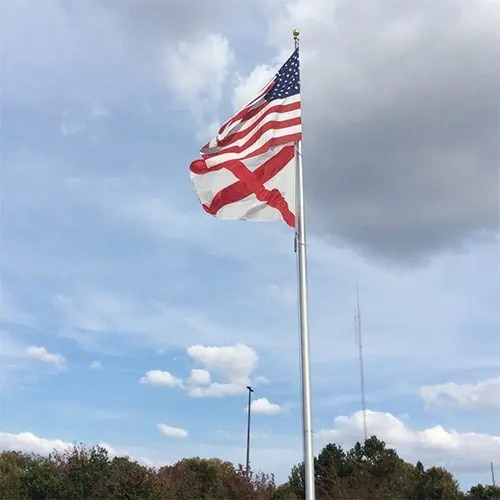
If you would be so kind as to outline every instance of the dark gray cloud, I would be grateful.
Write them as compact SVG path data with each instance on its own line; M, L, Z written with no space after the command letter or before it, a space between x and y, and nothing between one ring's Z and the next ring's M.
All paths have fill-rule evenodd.
M255 9L253 9L251 0L146 0L130 0L124 2L118 1L103 2L97 5L101 12L111 16L117 27L125 33L136 49L149 45L154 47L158 50L164 50L170 44L174 45L180 40L188 41L208 32L220 32L227 36L250 34L256 20Z
M142 96L143 81L162 80L162 59L168 46L216 31L228 35L235 46L250 37L259 17L268 16L269 37L251 42L264 48L267 41L291 44L289 29L299 23L303 33L304 162L311 229L340 244L357 247L370 254L406 264L498 233L500 225L499 117L500 68L500 2L484 0L451 0L407 2L392 0L312 0L274 0L260 4L245 0L197 1L51 2L40 12L32 10L29 1L8 2L3 40L5 96L24 94L38 96L46 94L100 97L105 101L127 89L116 81L126 81Z
M499 121L500 73L500 3L474 1L406 2L349 1L338 2L330 30L303 31L304 164L312 229L338 242L355 246L373 255L405 263L421 259L450 248L455 249L473 240L497 235L500 227Z
M392 0L338 0L331 9L331 0L278 0L261 4L257 13L249 11L249 1L200 1L103 3L133 42L150 43L163 51L165 41L175 44L181 39L188 41L201 33L218 30L230 37L233 44L241 43L259 15L267 15L271 40L279 38L288 42L290 29L299 20L303 35L304 158L311 229L340 244L354 246L369 254L400 263L414 262L450 249L455 250L472 241L497 235L500 225L499 117L500 66L500 3L476 0L451 0L408 2Z
M61 95L74 101L91 96L95 100L113 101L122 96L122 101L130 99L129 93L137 89L144 94L157 84L163 88L166 79L165 58L169 48L174 48L180 43L205 38L207 34L220 32L231 35L223 26L238 30L239 35L249 33L252 25L249 0L230 1L164 0L150 0L102 1L60 0L42 2L35 8L30 0L7 0L2 11L2 24L0 32L0 46L2 54L2 74L5 98L18 101L59 100ZM233 23L225 22L227 16Z

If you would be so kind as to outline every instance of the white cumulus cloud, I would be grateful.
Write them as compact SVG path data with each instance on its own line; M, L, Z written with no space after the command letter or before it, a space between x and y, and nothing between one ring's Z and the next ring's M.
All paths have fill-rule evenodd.
M245 386L250 383L250 375L255 367L258 359L255 350L243 344L237 344L233 346L206 346L198 345L192 346L187 349L187 354L196 362L203 366L204 369L214 372L225 377L228 381Z
M251 404L251 409L252 413L263 414L268 415L272 415L280 413L283 410L279 404L272 403L266 398L260 398L255 400Z
M238 76L238 82L233 92L232 103L235 110L242 107L255 98L257 94L273 77L279 68L279 64L273 67L266 65L259 65L255 67L247 77Z
M231 396L244 393L250 382L250 377L256 365L258 358L255 350L243 344L238 344L231 346L207 346L197 345L187 348L187 355L204 368L191 371L190 382L188 393L191 397L218 397ZM220 376L222 381L212 381L212 374Z
M193 361L201 367L191 369L188 377L183 380L167 371L153 370L147 372L140 380L141 384L159 385L169 387L177 387L185 390L190 397L220 397L231 396L244 393L247 385L251 384L251 375L256 365L258 357L254 349L242 344L227 346L209 346L195 345L187 348L187 354ZM264 377L257 377L255 381L264 382Z
M210 372L204 369L192 369L190 373L189 382L190 383L194 385L209 385L211 381L211 377Z
M31 346L25 349L25 354L30 358L35 359L39 361L44 363L53 365L60 369L64 369L66 366L66 359L60 354L54 353L50 353L45 347L41 346Z
M188 437L188 432L184 429L177 427L170 426L163 423L159 423L157 427L161 434L167 437L174 438L184 438Z
M140 380L140 384L145 384L157 386L173 387L182 387L183 383L181 379L172 375L169 371L153 370L149 370Z
M46 455L55 450L62 451L72 446L71 444L58 439L51 439L41 438L30 432L23 432L15 434L4 432L0 432L0 450L21 451L29 453L35 453L43 455Z
M500 436L482 433L468 432L462 432L452 429L446 429L439 425L423 429L412 429L400 419L390 413L366 410L368 434L373 435L386 442L388 446L395 448L400 456L413 462L420 460L424 463L442 465L455 471L474 472L487 468L491 460L500 462ZM356 441L363 441L363 416L361 410L350 416L339 416L334 419L333 428L320 430L316 435L317 440L321 445L332 442L351 447Z
M55 451L61 452L73 448L74 444L62 440L57 438L43 438L38 436L31 432L9 433L0 431L0 450L11 451L19 451L27 453L34 453L46 456ZM126 450L118 449L106 442L102 442L98 445L105 448L111 457L118 456L128 456L147 466L158 466L165 465L164 461L158 462L145 457L138 457L134 458L133 455Z
M204 387L197 386L189 388L188 394L192 397L219 397L232 396L244 393L246 389L241 385L233 383L223 383L213 382L209 385Z
M453 408L471 411L500 410L500 377L485 380L474 384L459 384L451 382L442 384L422 387L420 391L420 395L424 401L426 408L440 407Z
M207 109L214 109L221 100L222 86L227 77L230 64L233 59L233 54L227 38L220 34L209 34L202 38L196 38L189 41L181 41L174 47L168 50L166 54L166 68L168 75L167 83L176 94L189 105L194 115L201 119L200 110Z

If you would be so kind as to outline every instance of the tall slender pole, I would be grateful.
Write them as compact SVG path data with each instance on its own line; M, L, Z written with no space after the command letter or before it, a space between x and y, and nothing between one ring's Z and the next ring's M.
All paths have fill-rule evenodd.
M301 382L302 390L302 407L304 462L305 478L305 500L315 500L315 486L312 417L310 362L310 352L309 339L308 316L307 271L306 236L303 178L301 141L296 141L296 225L295 246L297 253L298 281L299 321L300 331ZM295 48L299 48L299 30L293 30Z
M246 458L246 475L248 479L250 475L250 436L251 414L251 394L255 391L249 386L247 386L248 392L248 405L247 414L248 412L247 421L247 435Z
M359 287L357 282L356 286L357 306L355 316L355 328L356 342L358 346L359 364L360 377L361 393L361 405L363 417L364 439L366 441L368 437L367 432L366 401L365 398L365 381L364 376L363 353L362 339L361 326L361 313L359 299Z
M495 477L495 473L494 469L493 462L490 462L491 473L492 479L492 484L494 488L496 486Z

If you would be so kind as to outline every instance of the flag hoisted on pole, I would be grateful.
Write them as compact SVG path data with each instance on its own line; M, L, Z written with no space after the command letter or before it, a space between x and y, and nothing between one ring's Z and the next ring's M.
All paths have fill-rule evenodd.
M301 139L301 110L298 47L270 83L248 104L222 125L217 136L200 150L202 158L191 163L190 174L198 197L205 211L221 219L239 219L259 221L284 220L290 227L295 227L295 177L294 142Z
M314 468L308 315L306 238L301 142L302 136L299 49L299 30L293 30L295 46L293 53L269 83L258 93L256 97L222 125L216 137L201 148L201 158L192 162L190 166L190 174L197 196L205 211L217 218L262 221L282 220L289 226L295 229L295 247L297 254L298 294L300 338L302 406L305 488L306 500L315 500Z

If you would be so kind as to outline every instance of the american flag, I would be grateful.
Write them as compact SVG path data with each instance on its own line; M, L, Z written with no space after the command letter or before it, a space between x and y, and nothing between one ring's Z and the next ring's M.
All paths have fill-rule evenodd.
M282 219L290 226L295 227L295 148L294 143L301 139L301 110L299 52L297 48L275 76L253 100L222 125L216 137L200 149L201 158L191 163L190 174L198 197L205 211L218 218L263 221Z

